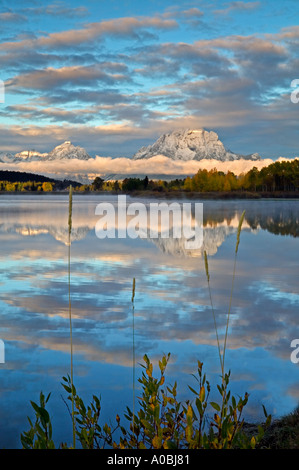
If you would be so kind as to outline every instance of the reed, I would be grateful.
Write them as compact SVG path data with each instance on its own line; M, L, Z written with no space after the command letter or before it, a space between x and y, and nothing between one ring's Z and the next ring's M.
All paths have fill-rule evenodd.
M132 368L133 372L133 422L133 432L134 434L135 424L135 369L136 365L135 360L135 307L134 303L135 297L135 277L133 278L132 293L132 300L131 298L132 304L132 317L133 323L132 327L133 333L133 360L132 358L133 366Z
M68 229L68 289L69 311L69 317L70 339L70 371L71 385L72 407L72 416L73 438L73 447L76 448L75 427L75 423L74 400L74 396L73 373L73 344L72 325L72 321L71 298L71 243L72 221L72 187L70 184L69 193L69 206Z
M208 260L206 251L204 251L204 258L206 275L208 286L210 300L214 322L218 348L220 364L221 368L222 375L222 379L224 382L225 374L225 355L227 347L228 330L231 312L233 294L235 278L236 274L236 266L238 250L239 247L241 230L245 215L245 211L244 210L239 221L237 233L237 237L235 249L234 263L233 270L232 283L231 287L229 304L226 322L226 326L224 338L223 351L221 352L216 320L214 308L212 298L210 284L210 276L209 271Z
M217 325L214 308L212 299L210 283L210 279L208 262L206 250L204 252L205 269L208 285L209 295L212 311L213 318L216 335L218 351L220 364L221 367L222 377L224 376L224 369L220 345L218 332Z
M229 307L227 316L227 320L226 327L224 343L223 356L223 367L224 369L225 355L227 342L228 332L229 323L231 310L233 292L234 288L235 277L236 271L236 265L238 250L240 239L241 230L244 219L245 214L245 210L243 212L240 219L237 232L237 238L235 250L234 263L232 282L230 297Z

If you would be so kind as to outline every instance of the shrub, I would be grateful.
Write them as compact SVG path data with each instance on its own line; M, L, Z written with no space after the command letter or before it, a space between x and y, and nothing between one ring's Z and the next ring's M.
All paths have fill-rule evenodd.
M255 436L249 437L243 431L243 424L242 413L248 401L248 394L237 399L228 390L230 374L226 374L223 383L217 386L221 399L220 403L208 401L211 387L203 371L203 363L198 362L196 381L198 385L197 390L189 386L193 398L183 403L177 400L177 382L172 386L166 384L165 372L171 354L163 356L159 363L160 377L153 376L153 364L145 354L142 375L138 380L141 385L142 394L139 398L139 409L136 415L128 406L123 416L128 422L128 426L123 425L117 413L114 427L106 423L100 424L101 406L101 400L94 394L90 404L86 405L79 395L69 376L63 378L63 386L68 395L69 400L74 400L75 408L76 436L82 449L116 448L121 449L215 449L254 448L258 446L264 435L264 430L270 423L271 418L269 415L264 426L259 426ZM35 413L35 423L28 418L30 429L21 435L21 441L23 448L32 449L51 449L55 447L52 437L52 426L49 414L45 407L50 395L45 399L44 394L40 393L40 404L31 403ZM59 448L74 448L61 443ZM115 439L114 434L118 430L119 439ZM213 412L210 417L207 412Z

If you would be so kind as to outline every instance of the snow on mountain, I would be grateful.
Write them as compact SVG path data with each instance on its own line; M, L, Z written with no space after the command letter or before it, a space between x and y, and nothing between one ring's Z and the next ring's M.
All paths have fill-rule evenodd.
M0 161L4 163L16 163L38 161L45 161L60 160L71 159L88 160L91 158L84 148L79 146L75 146L69 141L65 141L65 142L55 147L51 152L47 153L41 153L37 151L33 150L25 150L18 153L14 154L7 152L0 152Z
M220 140L216 132L203 129L193 130L190 129L186 130L181 130L163 134L154 144L147 147L142 147L133 157L134 160L141 159L147 159L158 155L162 155L174 160L178 160L187 161L192 160L213 159L221 161L230 161L242 159L251 160L261 160L261 157L256 153L244 156L245 155L236 154L226 149Z
M133 156L133 160L148 159L155 156L164 156L169 158L174 161L199 161L205 159L225 162L243 159L253 161L260 161L261 157L256 153L248 155L242 155L234 153L226 149L220 140L216 132L203 129L192 130L191 128L186 130L174 131L163 135L153 144L147 147L143 147ZM74 159L86 161L92 159L85 149L79 146L74 146L70 141L66 141L47 153L41 153L34 150L25 150L15 154L8 152L0 152L0 162L7 163L16 163L38 161L42 161L69 160Z
M47 155L46 159L49 160L75 159L84 160L88 160L92 157L87 153L85 149L79 146L74 146L70 141L66 141L62 144L57 146Z
M262 159L257 153L245 156L234 153L226 149L215 132L202 129L194 130L190 129L171 132L163 135L152 145L140 149L132 158L124 157L108 157L90 156L83 147L73 145L69 140L55 147L50 153L44 153L34 150L24 150L15 154L8 152L0 152L0 159L1 169L37 173L56 179L71 179L83 184L87 184L93 181L95 177L100 175L104 180L117 179L121 180L127 177L138 177L143 178L147 175L153 179L174 179L195 174L201 167L206 169L215 168L225 172L229 169L237 175L248 171L254 166L260 168L274 162L270 159Z
M13 158L14 163L15 162L34 161L45 160L48 155L48 153L41 153L34 150L26 150L15 154Z
M9 152L5 152L1 151L0 154L0 162L4 163L8 163L12 161L13 161L14 157L14 155L13 154Z

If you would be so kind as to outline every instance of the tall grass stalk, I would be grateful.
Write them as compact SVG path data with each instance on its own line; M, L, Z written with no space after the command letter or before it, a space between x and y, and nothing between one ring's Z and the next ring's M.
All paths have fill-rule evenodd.
M73 438L73 447L75 448L76 441L75 438L75 420L74 407L73 372L73 345L72 326L72 322L71 299L71 243L72 221L72 187L70 184L69 193L69 206L68 229L68 287L69 309L69 315L70 337L70 353L71 359L70 357L71 362L70 366L71 384L72 408L72 416Z
M135 360L135 308L134 304L135 294L135 278L133 278L132 293L132 317L133 323L132 327L133 331L133 360L132 358L133 365L132 370L133 368L133 433L134 435L135 421L135 365L136 367Z
M237 232L237 238L235 250L234 263L233 274L231 290L230 297L229 307L228 311L226 327L224 343L223 356L223 367L224 369L225 356L227 341L229 323L231 310L232 300L234 285L236 270L236 265L238 250L239 245L240 241L240 235L243 222L244 221L245 211L243 211L243 212L240 219Z
M204 252L205 269L208 285L209 295L212 311L216 335L218 350L220 365L221 366L222 378L224 375L224 370L220 345L218 333L216 320L214 308L212 299L210 283L210 279L208 263L207 254L205 250Z
M210 300L213 316L216 335L220 362L222 376L222 380L224 381L225 373L225 356L227 345L227 341L229 324L231 311L232 301L234 286L236 271L236 264L239 244L240 242L240 235L243 222L244 221L245 211L243 211L238 225L236 246L235 249L234 263L232 281L230 296L228 312L227 317L225 334L224 338L223 351L221 352L218 334L217 326L211 292L210 283L210 277L209 273L208 260L206 251L204 251L204 256L206 276L208 284L209 294Z

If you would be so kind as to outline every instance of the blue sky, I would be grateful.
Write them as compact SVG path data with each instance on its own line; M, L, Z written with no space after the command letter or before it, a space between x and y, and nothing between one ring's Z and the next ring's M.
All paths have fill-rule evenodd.
M119 157L131 157L141 146L150 144L163 133L182 128L203 128L216 131L226 147L235 152L246 154L257 152L264 158L293 157L298 155L298 131L299 105L291 102L291 81L299 77L298 21L299 5L297 0L231 1L187 1L149 0L145 2L112 0L106 1L17 1L12 2L0 0L0 78L5 84L5 102L0 104L0 151L17 151L31 149L47 152L66 139L84 147L92 155Z

